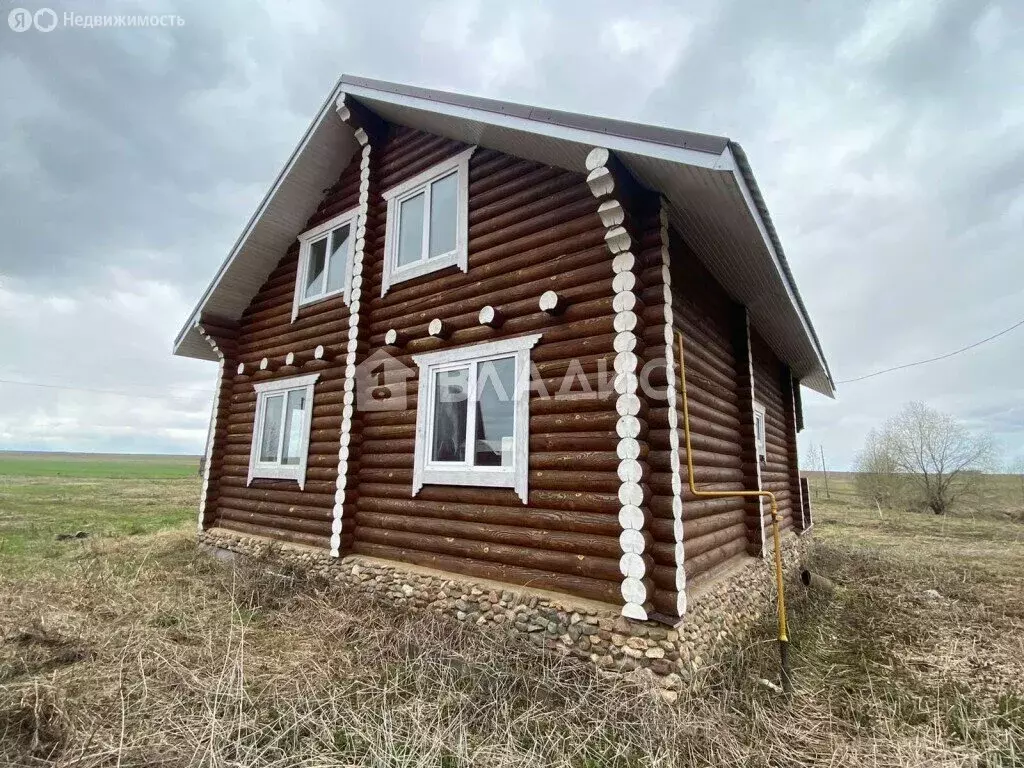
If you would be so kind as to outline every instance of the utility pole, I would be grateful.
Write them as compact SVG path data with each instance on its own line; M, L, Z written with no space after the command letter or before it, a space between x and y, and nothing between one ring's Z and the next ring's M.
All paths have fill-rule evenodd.
M823 451L823 445L819 445L820 452L821 458L821 463L823 472L826 497L830 501L830 495L828 485L828 477L824 454Z

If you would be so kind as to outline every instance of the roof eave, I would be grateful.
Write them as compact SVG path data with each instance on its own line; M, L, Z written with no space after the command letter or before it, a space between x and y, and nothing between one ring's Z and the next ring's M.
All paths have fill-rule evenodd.
M620 154L640 156L667 163L666 170L677 164L729 175L743 200L752 225L756 225L765 253L772 262L776 283L785 293L802 335L805 353L814 353L803 361L802 383L831 397L835 394L834 383L818 339L796 285L762 195L742 147L727 138L532 107L349 76L340 77L322 107L231 250L175 340L173 353L212 360L212 351L194 330L233 262L245 248L264 215L276 200L275 195L305 151L308 141L329 114L340 92L406 118L413 127L420 116L442 115L453 132L465 132L462 122L512 131L515 135L539 136L554 140L567 151L558 164L582 167L582 157L592 146L602 146Z
M799 315L806 335L812 343L823 374L820 382L805 382L812 388L832 398L836 395L835 384L821 345L797 286L769 212L745 152L739 142L731 141L722 154L730 157L736 177L752 215L756 220L768 251L786 287L791 300Z
M175 338L172 347L172 354L203 359L217 360L207 342L187 344L191 336L198 333L196 329L211 297L215 292L229 268L238 256L252 234L254 229L266 212L278 190L298 161L312 136L334 107L335 102L341 91L341 78L339 78L304 133L302 138L290 155L265 196L250 218L232 247L227 257L220 266L190 314L188 319Z

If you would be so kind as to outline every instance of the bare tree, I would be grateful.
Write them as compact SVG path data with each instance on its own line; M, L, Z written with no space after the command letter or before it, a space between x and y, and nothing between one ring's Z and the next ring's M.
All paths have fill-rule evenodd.
M821 467L820 462L818 445L812 441L808 441L805 446L803 451L803 455L801 459L801 467L807 471L820 471Z
M805 473L810 472L821 472L823 468L820 445L808 440L804 447L802 458L800 460L801 471ZM819 477L808 478L809 489L813 491L815 500L820 497ZM825 486L827 489L827 479L825 479Z
M945 514L959 500L976 490L981 473L993 467L996 460L996 447L989 436L972 434L949 415L941 413L918 402L912 402L888 422L877 436L877 447L894 468L896 474L904 477L917 497L936 514Z
M909 487L908 477L901 472L896 459L896 450L888 434L872 429L868 434L864 448L856 455L855 464L857 472L855 483L858 492L861 496L882 507L891 508L898 506L907 500Z

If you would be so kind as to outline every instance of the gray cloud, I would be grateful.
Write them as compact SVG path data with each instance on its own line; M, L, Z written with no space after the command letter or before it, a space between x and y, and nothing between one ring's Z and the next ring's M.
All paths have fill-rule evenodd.
M168 357L170 340L291 150L325 93L343 72L727 135L745 144L837 378L843 379L960 347L1019 320L1024 302L1024 194L1023 7L1017 2L789 3L727 2L690 7L664 2L485 3L481 0L368 4L300 2L263 7L241 1L167 5L186 21L183 27L143 29L58 29L47 35L0 30L0 80L6 100L0 115L0 324L0 378L136 393L134 397L0 384L0 447L201 450L214 366ZM1020 332L948 361L841 387L838 402L805 396L809 439L824 443L834 465L848 466L866 431L911 399L922 399L998 436L1008 453L1024 453L1024 425L1020 410L1024 336ZM88 13L141 13L141 5L93 2Z

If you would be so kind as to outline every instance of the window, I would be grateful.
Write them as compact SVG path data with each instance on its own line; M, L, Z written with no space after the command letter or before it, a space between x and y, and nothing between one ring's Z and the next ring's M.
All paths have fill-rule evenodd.
M765 411L764 406L756 402L753 403L754 413L754 423L755 441L756 449L759 460L766 461Z
M300 489L304 488L307 460L314 386L320 374L308 375L258 383L253 386L257 394L256 413L249 467L248 483L255 478L289 479L297 481Z
M468 165L475 146L384 192L383 196L387 203L387 223L385 237L385 258L381 296L385 295L392 285L452 266L459 266L463 272L467 271L468 187Z
M530 350L542 336L536 334L413 356L419 370L418 404L413 484L413 497L426 484L501 487L514 488L525 504L527 500L529 421Z
M292 316L292 321L296 320L300 306L344 293L347 302L354 241L356 237L357 209L353 209L299 235L300 249Z

